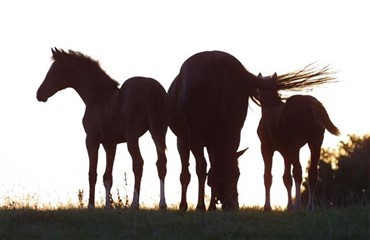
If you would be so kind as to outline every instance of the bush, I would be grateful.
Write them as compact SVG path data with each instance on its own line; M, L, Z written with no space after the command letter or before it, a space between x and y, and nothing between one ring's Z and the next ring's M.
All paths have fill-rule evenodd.
M314 198L315 205L322 206L330 206L343 207L353 205L367 205L370 201L370 135L361 136L353 135L349 135L349 139L347 142L341 141L337 149L321 149L321 160L319 163L319 178L316 186ZM303 183L305 189L302 194L302 200L307 202L308 192L308 180L306 177Z

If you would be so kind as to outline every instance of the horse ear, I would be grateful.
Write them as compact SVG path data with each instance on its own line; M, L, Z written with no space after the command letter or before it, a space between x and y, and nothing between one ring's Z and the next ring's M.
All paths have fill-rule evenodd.
M242 155L244 154L246 150L248 150L249 147L248 147L245 149L237 152L236 155L237 159Z
M60 50L55 47L54 47L50 49L52 50L51 51L54 59L56 59L58 54L60 53Z
M272 76L273 79L277 79L277 73L275 72Z
M53 48L52 49L52 54L53 54L52 58L55 60L60 59L58 60L63 60L64 58L67 54L63 49L61 50L55 47Z
M261 73L259 73L257 77L257 78L262 79L263 77Z

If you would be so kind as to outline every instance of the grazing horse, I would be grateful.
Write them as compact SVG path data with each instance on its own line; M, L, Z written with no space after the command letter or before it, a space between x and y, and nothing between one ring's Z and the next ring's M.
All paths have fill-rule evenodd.
M271 84L265 81L261 81L254 75L247 71L237 59L228 53L216 51L198 53L192 56L183 63L179 73L171 85L168 92L170 108L170 128L177 137L177 145L181 160L182 168L180 179L182 190L180 209L185 211L188 207L186 198L187 188L190 181L189 164L189 155L191 150L195 158L196 164L196 172L199 184L197 210L205 210L204 196L207 164L204 154L204 147L207 150L210 162L210 168L208 176L208 184L211 188L212 194L209 209L214 211L217 201L222 202L222 209L230 210L239 208L237 185L240 174L238 164L238 158L245 150L237 152L240 141L240 132L243 126L247 113L249 96L253 99L257 94L256 88L271 88Z
M166 148L165 139L168 123L167 95L165 89L155 80L150 78L134 77L125 81L121 88L118 88L118 83L109 77L100 67L98 62L78 52L71 51L67 52L53 48L52 53L53 62L43 82L37 92L37 100L45 102L58 91L69 87L74 89L79 94L86 106L83 123L86 134L86 143L89 159L89 182L90 190L88 208L94 208L95 190L97 172L98 150L101 143L106 151L106 168L103 178L106 194L106 208L110 208L110 192L112 185L112 171L116 150L116 144L126 142L133 162L133 170L135 177L135 183L132 203L131 207L135 209L139 208L139 197L143 167L143 159L140 152L138 140L148 129L156 146L158 158L157 163L158 174L160 179L160 200L159 207L164 210L166 206L164 187L164 182L166 174L166 165L167 161L165 153Z
M267 212L271 210L270 199L270 190L272 182L271 168L274 151L280 152L284 159L285 171L284 169L283 181L287 190L288 196L288 200L287 209L300 209L301 195L300 189L302 180L302 170L299 159L299 149L307 143L311 152L311 157L308 175L309 183L309 198L307 207L308 211L313 209L313 196L318 174L317 164L320 158L321 145L323 141L325 129L335 135L339 135L339 130L331 121L327 112L323 105L314 97L306 95L294 95L290 97L284 102L277 90L260 90L259 94L262 110L262 117L259 124L257 132L261 142L261 150L265 166L264 176L265 192L265 203L264 208ZM300 71L299 73L287 75L279 79L275 72L274 76L263 78L271 82L277 85L279 89L292 89L296 90L310 86L318 85L333 80L328 74L327 69L316 72L312 72ZM295 183L296 197L294 207L291 194L292 183L291 166L293 166L293 176ZM300 83L296 86L293 82L301 77Z

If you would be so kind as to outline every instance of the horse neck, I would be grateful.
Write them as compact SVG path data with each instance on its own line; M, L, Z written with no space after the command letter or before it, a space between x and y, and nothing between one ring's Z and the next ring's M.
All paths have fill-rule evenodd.
M275 109L283 105L284 105L284 103L278 95L272 95L268 97L263 97L261 100L262 115L264 115L268 114Z
M72 86L79 95L86 105L88 105L101 96L106 93L113 92L117 90L118 90L118 88L111 85L107 84L107 82L112 80L110 79L103 79L108 77L106 76L97 75L91 74L82 74L78 79L78 81L74 81L74 86Z

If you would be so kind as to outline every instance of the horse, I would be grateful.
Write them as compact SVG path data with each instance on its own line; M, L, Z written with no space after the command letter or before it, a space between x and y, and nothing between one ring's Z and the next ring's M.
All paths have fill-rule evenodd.
M155 144L158 158L156 164L160 182L160 200L159 205L160 209L167 209L164 189L167 159L165 154L166 146L165 138L168 125L168 114L167 93L160 83L151 78L133 77L125 81L120 88L118 83L107 75L101 68L98 62L83 54L72 50L65 51L53 47L52 52L53 62L36 94L39 101L45 102L57 92L66 88L72 88L79 94L86 106L83 123L86 134L86 144L89 160L89 197L88 208L92 210L95 206L95 188L97 176L98 151L101 143L106 151L106 167L103 179L106 192L105 208L110 208L110 192L112 185L112 172L117 144L127 142L127 148L132 158L135 181L133 197L131 208L139 209L139 196L144 162L140 152L138 140L145 132L149 131Z
M222 202L222 210L232 210L239 209L237 185L240 173L238 165L238 159L246 150L237 151L240 143L240 135L247 113L249 97L254 101L257 94L256 88L273 88L269 82L261 81L254 75L246 70L240 62L233 56L227 53L219 51L208 51L195 54L187 59L181 67L179 73L170 86L168 92L170 115L169 126L177 137L177 146L181 161L182 167L180 178L182 188L181 195L180 210L186 211L188 207L186 197L188 185L190 181L189 164L189 155L191 150L195 158L196 164L196 173L198 177L198 201L196 209L201 211L205 210L204 196L207 164L204 154L204 148L207 149L210 165L207 184L211 187L212 193L209 210L216 210L216 201Z
M307 207L308 211L314 209L313 200L314 191L318 176L318 169L317 167L320 157L321 146L324 138L325 129L336 136L340 134L338 129L332 122L325 108L317 99L312 96L306 95L294 95L286 99L285 103L277 90L259 90L259 99L261 103L262 111L262 116L257 131L261 144L261 150L265 167L264 174L265 198L264 211L271 211L270 198L270 190L272 183L272 179L271 170L274 151L280 152L284 159L284 164L285 168L283 176L283 181L287 190L288 198L287 210L300 209L301 199L301 194L300 190L302 179L302 170L299 159L299 149L307 143L311 153L310 165L308 170L309 190L309 197ZM259 78L264 79L277 85L277 89L284 90L296 90L303 89L309 86L319 85L333 80L327 67L321 70L315 72L313 68L306 69L295 73L287 74L279 78L276 73L272 76L263 78L260 73ZM293 176L295 183L295 203L293 204L291 193L292 185L291 167L293 167Z

